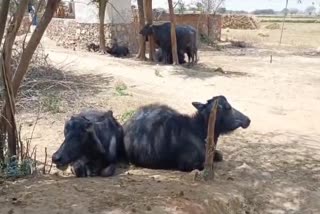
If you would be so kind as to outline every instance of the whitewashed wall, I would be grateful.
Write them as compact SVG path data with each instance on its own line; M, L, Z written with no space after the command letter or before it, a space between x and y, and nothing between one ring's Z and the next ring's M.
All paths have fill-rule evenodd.
M130 23L131 21L132 16L131 7L131 0L109 0L110 3L107 4L105 19L105 23L107 24L114 23L112 24L117 24ZM90 0L75 0L75 18L77 22L82 23L99 23L98 13L98 9L96 5L91 3L90 4Z

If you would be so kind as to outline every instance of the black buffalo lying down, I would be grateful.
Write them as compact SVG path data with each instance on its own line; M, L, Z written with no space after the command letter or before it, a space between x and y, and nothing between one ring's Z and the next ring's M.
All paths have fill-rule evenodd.
M124 157L123 132L122 126L117 122L113 115L112 111L104 112L90 110L71 117L71 119L65 123L64 132L65 139L58 150L52 155L52 161L56 164L57 168L62 170L66 169L70 164L74 173L77 177L93 176L97 175L104 176L109 176L113 175L115 171L116 163Z
M126 46L115 44L114 44L110 47L106 46L106 52L113 56L118 57L125 57L129 55L130 53L128 47Z
M207 135L207 129L209 116L215 99L218 99L218 106L215 135L214 137L216 141L220 134L226 134L240 127L247 128L250 124L250 119L246 116L232 107L224 96L217 96L209 100L204 104L196 102L191 103L198 110L193 116L183 115L167 106L154 104L140 108L134 115L124 126L124 141L127 158L132 163L138 166L154 169L176 169L182 171L190 171L196 169L202 170L205 158L205 139ZM222 153L217 153L215 161L222 161Z

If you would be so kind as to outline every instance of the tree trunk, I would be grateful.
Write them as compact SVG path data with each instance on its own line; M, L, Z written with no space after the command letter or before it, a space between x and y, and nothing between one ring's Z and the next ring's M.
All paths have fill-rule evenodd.
M54 14L60 1L61 0L47 0L47 3L45 11L38 25L32 35L28 43L26 48L23 52L18 66L11 80L12 86L12 91L13 97L16 97L17 95L18 90L24 77L26 73L31 59L44 33ZM2 110L2 114L4 114L6 109L8 108L9 103L6 101ZM2 116L1 120L1 124L5 124L5 120Z
M172 50L173 64L175 64L175 65L179 64L177 50L176 30L175 16L173 7L172 0L168 0L170 16L171 26L171 38Z
M152 6L152 0L144 0L144 6L145 16L147 20L147 24L148 24L152 25L153 21ZM154 61L155 48L155 44L153 35L151 34L152 35L148 36L149 46L149 59L150 61Z
M105 53L106 49L105 39L104 24L105 15L106 7L108 0L100 0L99 3L99 22L100 20L99 29L99 41L100 51L103 53Z
M0 11L0 46L1 46L6 24L8 14L10 2L10 0L2 0Z
M10 0L2 0L1 4L0 13L0 47L1 47L3 35L5 30L8 13L9 10ZM0 123L0 161L4 160L4 154L5 136L5 130L4 123ZM3 64L1 62L0 65L2 69ZM2 58L0 61L2 62Z
M28 5L29 0L21 0L16 12L13 16L14 17L9 25L7 33L4 44L4 51L3 55L4 63L4 70L3 74L6 75L2 77L8 79L6 103L10 103L11 104L6 106L5 113L6 122L4 125L4 130L6 130L8 135L8 148L9 156L16 155L17 135L14 115L15 113L14 99L11 101L9 96L12 96L11 80L13 75L11 67L12 52L12 48L18 31L25 13ZM10 95L7 94L10 93Z
M137 57L138 58L142 60L146 60L145 54L146 50L146 46L145 37L143 35L139 34L139 49ZM139 31L145 26L144 9L144 4L143 0L137 0L138 5L139 21Z

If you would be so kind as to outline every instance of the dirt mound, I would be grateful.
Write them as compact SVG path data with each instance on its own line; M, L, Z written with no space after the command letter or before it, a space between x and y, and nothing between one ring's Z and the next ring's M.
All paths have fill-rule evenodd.
M257 20L254 16L240 15L226 15L224 16L223 17L222 24L222 28L239 29L257 29L259 28L259 24Z
M280 27L280 24L276 23L272 23L268 25L264 28L274 30L276 29L280 29L281 25Z

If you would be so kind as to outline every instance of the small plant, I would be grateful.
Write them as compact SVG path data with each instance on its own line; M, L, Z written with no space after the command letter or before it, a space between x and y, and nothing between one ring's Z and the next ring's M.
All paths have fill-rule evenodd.
M42 103L43 101L42 105L45 111L51 112L54 113L59 113L61 108L62 103L61 102L61 98L57 96L51 94L51 95L44 97Z
M26 158L20 161L18 160L16 156L12 156L11 158L6 157L4 161L5 162L0 163L0 175L1 177L10 178L17 178L27 176L32 174L34 170L35 166L35 162L34 160L30 158Z
M160 70L156 69L155 71L155 75L159 77L163 77L160 72Z
M134 115L135 111L136 110L131 110L127 111L121 115L119 121L120 119L121 124L122 123L126 121L132 117Z
M200 34L200 39L201 43L203 43L209 45L213 45L214 43L208 36L204 34Z
M130 95L125 91L128 89L125 83L121 82L119 82L116 84L115 91L116 89L116 94L119 96L126 96Z

